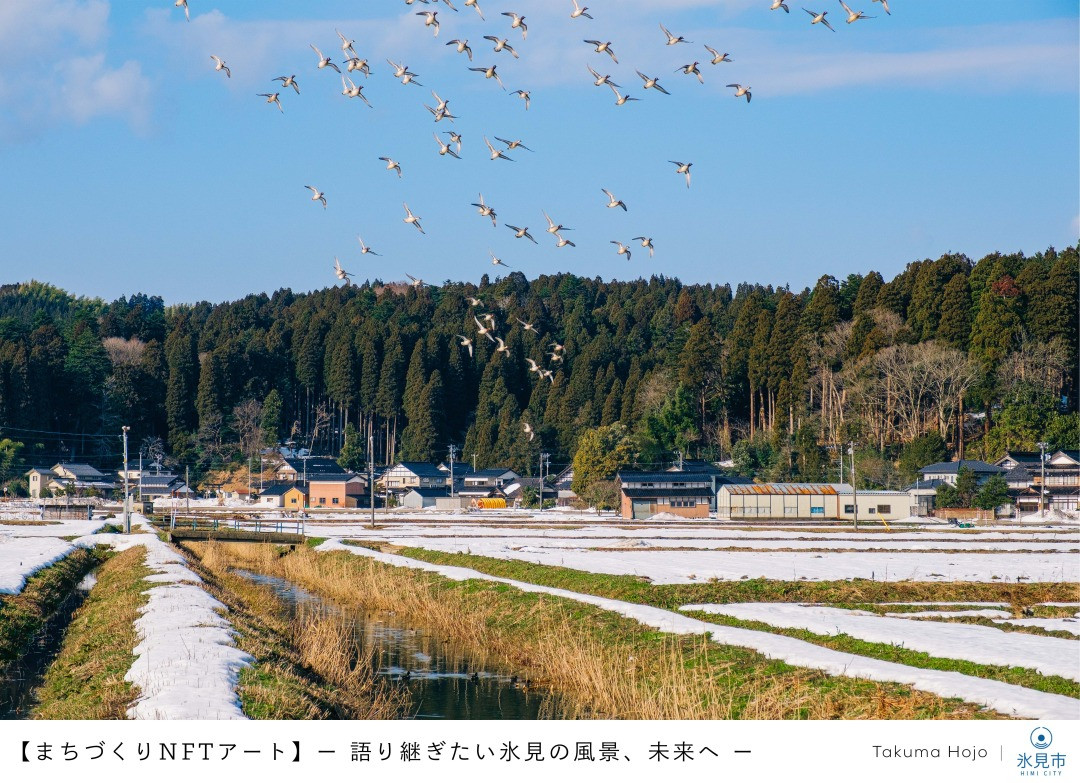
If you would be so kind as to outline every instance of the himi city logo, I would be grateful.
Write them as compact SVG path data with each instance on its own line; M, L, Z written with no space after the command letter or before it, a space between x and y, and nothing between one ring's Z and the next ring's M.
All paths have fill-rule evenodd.
M1049 729L1043 726L1038 726L1029 734L1029 742L1035 752L1030 752L1026 749L1018 754L1017 765L1021 776L1058 777L1062 775L1066 762L1066 754L1059 752L1050 752L1049 749L1053 742L1053 734Z

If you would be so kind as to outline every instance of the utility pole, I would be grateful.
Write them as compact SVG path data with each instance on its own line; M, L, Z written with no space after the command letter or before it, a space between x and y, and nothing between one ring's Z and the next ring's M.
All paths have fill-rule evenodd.
M543 512L544 480L544 469L546 460L550 455L546 451L541 451L539 455L539 507L539 511Z
M142 485L142 474L143 470L142 461L142 451L140 448L139 457L139 471L140 473L138 487L138 496L141 503L143 498Z
M248 463L248 502L251 503L252 485L252 458L249 454Z
M185 491L186 509L189 516L190 516L190 499L192 491L190 487L189 472L189 467L185 465L185 483L186 493Z
M368 444L369 488L370 512L370 525L371 529L376 529L375 518L375 494L374 471L374 454L373 435L369 429Z
M855 460L855 443L853 440L850 445L851 463L851 480L853 492L853 507L854 525L856 532L858 529L858 516L857 493L856 483Z
M262 493L264 489L264 455L260 453L260 493Z
M1046 458L1045 451L1049 444L1043 441L1036 443L1040 448L1040 468L1041 472L1040 483L1039 512L1040 516L1044 514L1045 481L1045 470Z
M123 448L124 474L124 494L123 507L124 531L126 535L130 535L131 531L130 522L129 495L128 456L128 434L130 427L126 425L122 426Z
M477 472L477 457L478 455L475 451L472 455L473 471L474 473Z
M454 499L454 459L458 448L453 444L449 444L449 451L450 473L450 497Z

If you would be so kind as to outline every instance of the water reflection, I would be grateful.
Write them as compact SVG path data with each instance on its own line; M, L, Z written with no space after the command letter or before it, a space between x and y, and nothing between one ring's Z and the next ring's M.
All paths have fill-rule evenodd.
M414 627L394 612L346 608L311 593L281 578L237 569L235 573L272 589L295 613L301 609L314 609L342 617L353 630L355 640L363 651L375 650L376 674L409 689L412 702L412 717L419 719L532 719L556 717L556 698L549 692L528 691L518 677L500 670L473 654L469 654L448 639L439 638L426 629Z

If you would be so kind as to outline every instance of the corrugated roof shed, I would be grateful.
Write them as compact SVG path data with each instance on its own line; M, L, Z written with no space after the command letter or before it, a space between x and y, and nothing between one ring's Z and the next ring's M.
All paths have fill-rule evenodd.
M737 484L725 485L728 492L733 495L829 495L848 494L852 492L852 486L845 484L810 483L767 483L765 484Z

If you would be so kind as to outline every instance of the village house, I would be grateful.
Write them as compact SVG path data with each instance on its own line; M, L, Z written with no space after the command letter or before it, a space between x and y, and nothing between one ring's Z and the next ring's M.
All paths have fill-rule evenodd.
M57 494L71 491L78 495L86 494L91 491L106 494L115 490L117 485L110 477L88 464L82 463L58 463L50 469L33 468L25 474L28 478L30 497L40 498L42 489L47 488L51 492Z
M705 473L671 472L646 472L625 470L618 473L620 485L620 515L625 519L647 519L659 514L670 514L686 518L705 518L709 516L713 493L711 476Z
M927 482L940 481L955 486L959 469L964 468L972 471L975 475L978 484L982 484L992 476L997 475L1005 476L1007 469L978 460L960 460L958 461L935 463L924 467L920 469L921 482Z
M440 499L448 499L450 495L449 487L414 487L405 492L402 498L401 505L407 508L433 508L437 506Z
M449 474L433 464L418 462L400 462L383 472L380 481L384 490L397 496L403 496L410 488L431 488L448 487Z

